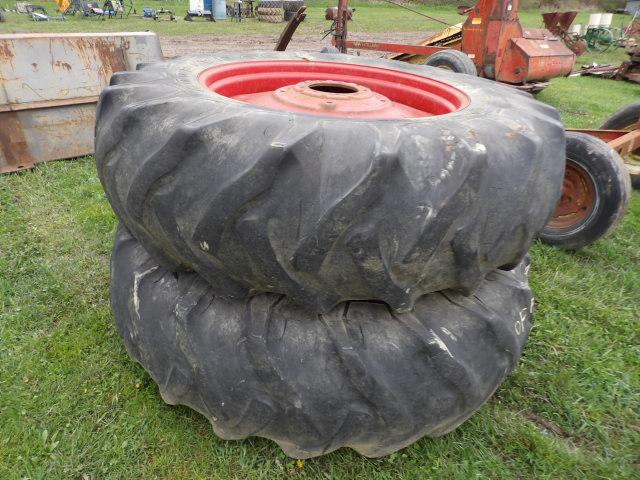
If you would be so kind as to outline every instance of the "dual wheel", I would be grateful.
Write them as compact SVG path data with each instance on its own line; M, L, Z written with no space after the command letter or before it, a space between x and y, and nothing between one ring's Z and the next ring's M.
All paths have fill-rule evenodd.
M561 190L565 137L557 111L516 90L477 77L387 60L334 55L254 52L243 54L178 58L115 74L99 102L96 129L96 163L107 196L121 222L113 253L111 297L115 319L130 355L150 373L167 403L188 405L208 417L219 436L232 440L254 435L274 439L291 457L306 458L348 446L367 456L383 456L426 436L440 436L453 429L480 408L518 362L530 330L533 302L527 280L529 247L553 211ZM244 136L249 127L259 135Z

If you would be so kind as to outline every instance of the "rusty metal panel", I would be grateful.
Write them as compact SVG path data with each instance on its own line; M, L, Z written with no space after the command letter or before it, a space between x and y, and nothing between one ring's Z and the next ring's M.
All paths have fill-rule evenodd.
M546 80L557 77L569 75L575 63L575 54L565 46L563 42L556 40L538 40L523 38L512 38L510 47L506 51L498 70L497 80L513 83L521 83Z
M136 33L76 34L16 34L0 35L0 173L9 172L31 167L37 163L50 160L68 158L92 153L96 102L101 91L114 72L134 69L138 63L160 60L162 55L158 39L154 33Z

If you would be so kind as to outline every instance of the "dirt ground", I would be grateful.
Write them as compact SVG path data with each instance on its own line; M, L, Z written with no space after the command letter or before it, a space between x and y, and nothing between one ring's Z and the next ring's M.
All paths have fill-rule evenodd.
M188 54L212 52L229 52L247 50L273 50L278 35L267 35L262 34L241 36L223 35L161 36L160 41L165 58ZM388 33L362 33L354 34L353 39L368 41L399 43L414 43L428 35L424 32L392 32ZM322 47L330 44L328 38L323 40L321 35L299 35L294 36L287 50L298 51L319 52ZM367 51L362 50L360 55L378 57L383 56L381 52Z

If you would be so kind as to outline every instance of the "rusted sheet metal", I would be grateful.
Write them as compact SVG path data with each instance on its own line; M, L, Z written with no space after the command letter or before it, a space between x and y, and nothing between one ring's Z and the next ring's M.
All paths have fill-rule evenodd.
M159 60L162 56L157 36L151 32L136 33L76 34L18 34L0 35L0 172L5 173L27 168L44 161L74 157L92 153L96 102L103 87L107 85L112 74L118 71L134 69L138 63Z

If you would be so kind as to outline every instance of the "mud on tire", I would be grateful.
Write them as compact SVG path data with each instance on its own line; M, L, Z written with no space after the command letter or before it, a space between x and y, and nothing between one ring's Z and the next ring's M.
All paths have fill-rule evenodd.
M344 300L382 300L398 311L410 311L415 300L426 293L452 288L468 293L481 284L486 273L503 266L518 264L552 213L561 191L565 144L564 130L556 110L518 91L487 80L420 65L342 55L278 52L252 52L217 56L184 57L142 67L139 71L116 73L100 98L96 131L96 157L99 175L114 211L131 232L164 267L177 271L195 270L211 284L219 296L242 298L262 292L281 293L308 309L323 313ZM465 93L471 104L455 113L413 119L381 120L321 117L262 108L213 93L200 83L197 76L208 67L260 60L302 60L377 67L427 77L450 85Z
M527 260L511 271L493 271L483 280L471 298L449 290L419 297L412 313L395 314L383 303L346 302L324 315L308 314L279 294L260 294L248 300L229 300L216 296L213 288L196 273L174 273L162 268L124 228L118 229L112 260L112 305L117 325L130 355L150 373L166 403L186 405L208 417L217 435L227 440L258 436L274 440L291 457L304 458L325 454L346 445L371 458L386 455L426 436L441 436L459 425L485 402L517 363L529 333L532 298L527 282Z

